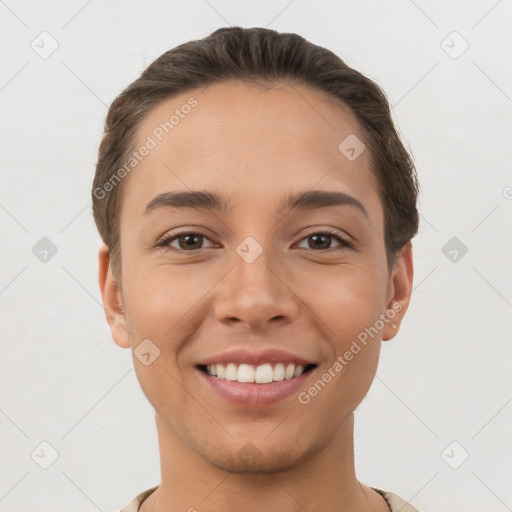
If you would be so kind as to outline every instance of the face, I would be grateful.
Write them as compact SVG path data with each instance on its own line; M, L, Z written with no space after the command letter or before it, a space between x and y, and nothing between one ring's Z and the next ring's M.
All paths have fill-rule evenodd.
M369 148L355 158L366 138L351 110L322 93L299 85L268 88L234 82L226 82L178 95L157 105L139 125L135 147L140 148L150 137L157 143L124 180L120 224L122 271L119 281L105 271L100 282L115 342L135 350L134 365L143 390L172 439L215 466L233 472L279 471L312 457L337 439L343 424L367 393L376 371L381 341L394 336L407 307L412 275L410 248L405 249L391 273L387 268L384 238L384 216L376 179L370 169ZM178 108L181 115L168 134L158 130ZM339 145L350 135L352 144L340 152ZM197 102L193 108L181 108L192 96Z

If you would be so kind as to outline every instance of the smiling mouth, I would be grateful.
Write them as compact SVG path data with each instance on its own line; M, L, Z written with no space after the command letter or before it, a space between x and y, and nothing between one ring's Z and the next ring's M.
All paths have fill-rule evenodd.
M226 364L199 365L197 368L208 375L217 379L221 380L244 383L265 384L293 379L316 368L317 364L309 364L305 366L288 363L279 363L275 364L267 363L259 365L229 363Z

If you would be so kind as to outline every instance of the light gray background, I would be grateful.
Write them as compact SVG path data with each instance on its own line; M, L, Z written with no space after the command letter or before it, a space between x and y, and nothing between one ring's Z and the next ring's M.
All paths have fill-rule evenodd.
M2 252L0 279L1 334L0 443L0 511L116 511L141 491L159 483L159 457L153 411L138 386L130 353L115 346L104 318L97 281L97 252L99 241L90 212L90 189L107 106L155 57L174 46L227 25L260 26L297 33L336 52L350 64L378 82L388 94L400 132L414 156L422 186L420 235L415 239L415 288L410 309L398 338L384 344L377 379L356 414L356 463L360 481L401 494L423 511L511 511L512 407L510 326L512 305L511 268L512 187L510 134L512 97L511 34L512 4L511 0L454 1L245 1L207 0L158 2L126 1L1 1L1 170L0 209ZM45 263L31 249L43 237L48 237L59 251ZM44 464L51 450L39 444L45 440L59 453L49 469L42 469L31 457ZM449 246L444 255L442 248L454 236L469 249L463 257ZM60 45L46 60L30 47L49 50L53 41L42 33L46 30ZM458 57L466 41L470 47Z

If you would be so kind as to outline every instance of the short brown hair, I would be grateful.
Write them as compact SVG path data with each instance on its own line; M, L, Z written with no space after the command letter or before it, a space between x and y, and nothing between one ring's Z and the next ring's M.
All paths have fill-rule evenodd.
M103 136L99 149L92 192L93 212L95 222L102 239L109 249L109 254L115 275L120 275L120 244L119 221L122 185L107 187L132 151L137 128L144 116L157 104L163 100L188 90L227 80L270 84L282 81L306 85L329 94L350 108L364 130L372 158L372 170L378 178L380 196L384 211L386 256L389 270L393 266L399 250L414 237L418 229L418 213L416 204L419 187L413 161L403 145L393 123L385 94L377 84L349 66L339 57L327 49L313 44L297 34L283 33L263 28L230 27L218 29L205 38L184 43L164 53L150 64L141 75L115 98L107 114Z

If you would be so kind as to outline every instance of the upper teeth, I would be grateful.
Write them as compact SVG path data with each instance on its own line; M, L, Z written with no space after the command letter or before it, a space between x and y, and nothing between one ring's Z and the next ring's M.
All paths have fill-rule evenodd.
M304 366L300 365L278 363L274 367L269 363L263 364L255 367L252 365L230 363L226 365L222 364L207 365L206 368L208 374L224 380L248 383L254 382L260 384L276 381L288 380L294 377L300 376L304 370Z

